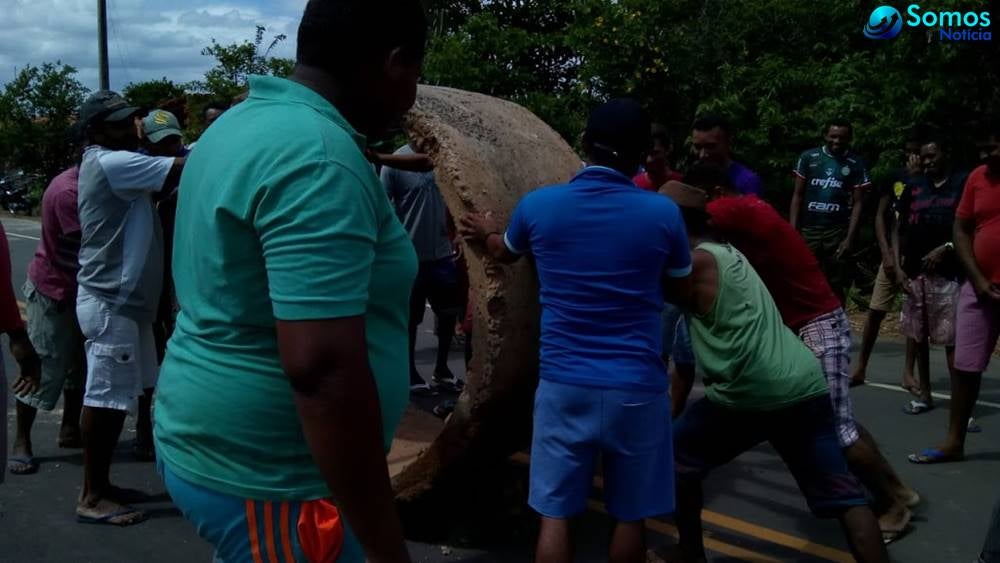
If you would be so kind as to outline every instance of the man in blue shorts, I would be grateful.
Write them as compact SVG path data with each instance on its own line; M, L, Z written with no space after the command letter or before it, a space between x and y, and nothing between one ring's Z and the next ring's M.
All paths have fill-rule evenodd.
M668 381L662 361L660 314L666 297L685 305L689 291L690 253L678 208L669 199L637 188L631 181L648 149L649 120L635 101L620 98L595 109L590 117L583 141L590 163L567 184L538 189L521 199L506 229L489 218L473 214L463 218L463 234L469 239L483 241L490 256L505 263L529 254L534 258L539 278L542 307L540 381L535 401L529 504L543 516L535 561L570 562L573 552L569 531L569 519L585 511L598 456L602 461L607 511L618 522L611 537L610 562L645 561L643 519L671 512L674 507Z

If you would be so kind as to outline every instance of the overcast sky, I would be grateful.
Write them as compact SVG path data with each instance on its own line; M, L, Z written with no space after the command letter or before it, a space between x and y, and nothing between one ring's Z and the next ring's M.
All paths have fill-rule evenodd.
M213 38L224 44L252 38L257 23L268 27L268 36L283 32L289 37L274 54L290 58L294 56L295 32L306 0L232 0L228 2L212 2L189 0L107 0L109 21L109 54L111 87L117 91L130 82L166 77L178 83L199 79L212 65L212 60L199 53ZM0 34L0 84L5 84L26 64L61 61L77 68L79 80L92 91L98 87L97 26L97 0L0 0L0 18L3 22L3 30Z

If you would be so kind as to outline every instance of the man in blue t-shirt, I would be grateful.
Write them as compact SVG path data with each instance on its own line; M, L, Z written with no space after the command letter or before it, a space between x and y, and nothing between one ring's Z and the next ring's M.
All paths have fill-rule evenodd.
M598 455L602 461L608 512L618 521L610 552L626 555L622 560L644 560L643 519L673 511L673 469L668 377L663 366L660 317L665 297L685 305L690 291L691 258L680 210L670 199L637 188L631 181L649 147L649 120L635 101L621 98L602 105L591 114L583 141L590 163L567 184L546 187L527 194L516 207L504 234L502 226L482 215L468 215L462 221L465 238L484 242L488 254L501 262L512 262L529 253L534 258L539 278L542 309L541 331L540 384L536 392L529 503L542 517L536 561L569 561L571 552L568 519L585 511Z

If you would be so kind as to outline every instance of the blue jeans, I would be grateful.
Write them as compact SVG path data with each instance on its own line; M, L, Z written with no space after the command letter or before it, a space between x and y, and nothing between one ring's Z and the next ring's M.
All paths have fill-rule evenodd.
M740 411L716 405L705 397L689 406L674 424L674 442L676 446L676 470L682 487L696 486L712 470L727 463L744 452L766 441L774 447L794 477L812 512L819 517L834 517L847 508L867 505L868 501L859 481L849 470L835 431L834 414L829 396L823 395L772 411Z

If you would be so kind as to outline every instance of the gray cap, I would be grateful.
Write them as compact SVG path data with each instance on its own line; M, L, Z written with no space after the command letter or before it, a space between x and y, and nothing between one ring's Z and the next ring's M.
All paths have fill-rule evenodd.
M92 125L97 122L117 122L130 118L138 112L139 108L131 106L117 93L105 89L94 93L80 106L79 115L80 123L85 127Z
M143 133L148 140L153 143L157 143L166 138L172 136L181 136L182 134L178 120L172 113L164 110L157 109L153 111L142 120Z

